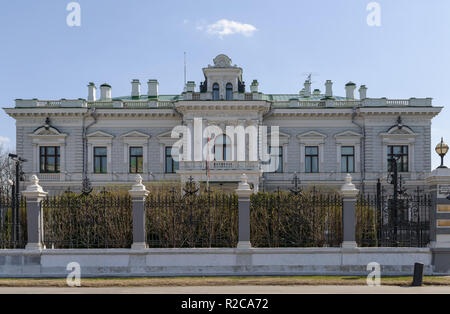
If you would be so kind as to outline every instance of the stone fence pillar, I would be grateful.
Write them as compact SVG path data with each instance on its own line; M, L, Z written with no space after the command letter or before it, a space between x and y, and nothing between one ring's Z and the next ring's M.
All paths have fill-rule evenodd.
M352 177L348 173L345 179L345 183L341 189L341 193L343 197L343 239L342 248L357 248L356 235L356 198L359 192L359 191L352 182Z
M236 192L238 196L239 208L239 233L238 244L237 248L243 249L247 249L251 248L250 235L250 197L253 193L253 192L248 183L248 178L246 174L241 175L241 181Z
M136 177L136 182L133 186L129 193L132 198L133 222L133 240L132 249L143 249L147 248L146 237L146 198L150 192L146 188L142 183L142 178L139 174Z
M27 229L28 241L26 247L27 250L40 250L45 248L43 245L43 236L44 232L43 227L43 221L42 200L49 194L45 192L39 184L39 178L34 174L31 178L31 185L27 186L26 190L21 193L26 198L27 212Z
M437 273L446 273L450 272L450 198L450 168L438 168L431 172L430 176L426 178L426 181L430 187L432 198L431 202L432 204L430 215L430 244L433 254L433 264Z

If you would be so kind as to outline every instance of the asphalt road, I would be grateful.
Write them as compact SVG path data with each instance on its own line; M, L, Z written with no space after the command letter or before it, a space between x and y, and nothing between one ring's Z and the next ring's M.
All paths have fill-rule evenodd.
M418 288L386 286L378 287L356 286L213 286L201 286L191 287L156 287L108 288L9 288L0 288L0 294L339 294L343 293L348 294L359 294L363 293L376 294L450 294L450 287L422 287Z

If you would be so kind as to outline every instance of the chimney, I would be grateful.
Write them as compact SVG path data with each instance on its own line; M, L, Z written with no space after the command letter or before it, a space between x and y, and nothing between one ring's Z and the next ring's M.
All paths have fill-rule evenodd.
M153 79L150 79L148 82L148 97L157 97L158 95L158 88L159 84L157 80Z
M132 86L132 91L131 93L132 99L139 99L140 95L140 81L137 79L135 79L131 82Z
M304 96L306 97L310 97L311 95L311 82L309 79L305 81L304 86L304 91L305 89Z
M101 96L100 100L110 100L112 99L111 94L111 89L112 89L110 85L105 83L100 86L101 94Z
M360 96L360 100L363 100L367 98L367 87L365 85L361 85L360 89L359 90Z
M188 81L186 84L186 92L190 92L191 93L195 92L196 85L194 81Z
M352 82L350 82L345 85L346 93L346 98L349 99L353 100L354 98L354 93L356 88L356 84Z
M333 82L331 80L327 80L325 84L326 89L325 93L325 97L330 98L334 97L333 96L333 92L332 90Z
M250 89L252 93L258 93L258 88L259 84L257 80L253 80L252 84L251 85Z
M88 101L96 101L96 92L97 90L95 84L92 82L90 82L88 86Z

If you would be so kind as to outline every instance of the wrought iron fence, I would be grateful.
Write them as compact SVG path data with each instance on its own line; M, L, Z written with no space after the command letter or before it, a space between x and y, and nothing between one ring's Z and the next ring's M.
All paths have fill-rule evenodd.
M198 191L188 190L181 194L179 189L174 188L168 193L151 194L147 198L146 206L147 228L147 241L150 248L212 248L216 247L229 248L236 247L238 239L238 200L236 195L213 192L198 193Z
M426 247L430 242L430 222L431 196L423 193L417 190L413 195L405 195L401 196L396 199L393 196L381 194L377 195L362 195L358 198L356 206L356 236L359 247Z
M25 247L27 238L26 219L26 203L24 198L19 198L18 200L14 200L8 190L0 190L0 249L20 249Z
M252 246L257 247L337 247L341 245L342 241L342 199L338 194L332 193L322 193L314 188L310 191L298 191L298 193L277 192L273 193L259 193L251 197L251 238Z
M97 193L92 193L89 195L76 195L71 193L61 196L54 196L46 199L42 202L44 217L44 244L49 249L53 248L57 249L68 248L127 248L131 247L132 241L132 202L130 196L124 193L111 193L104 191Z

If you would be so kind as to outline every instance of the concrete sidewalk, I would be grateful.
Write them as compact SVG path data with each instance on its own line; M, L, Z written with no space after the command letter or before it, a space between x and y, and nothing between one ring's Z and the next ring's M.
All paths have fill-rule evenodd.
M206 286L193 286L189 287L136 287L126 288L122 287L112 288L24 288L0 288L0 294L343 294L433 294L450 294L450 287L438 287L438 286L414 288L408 287L385 286L379 287L355 286Z

